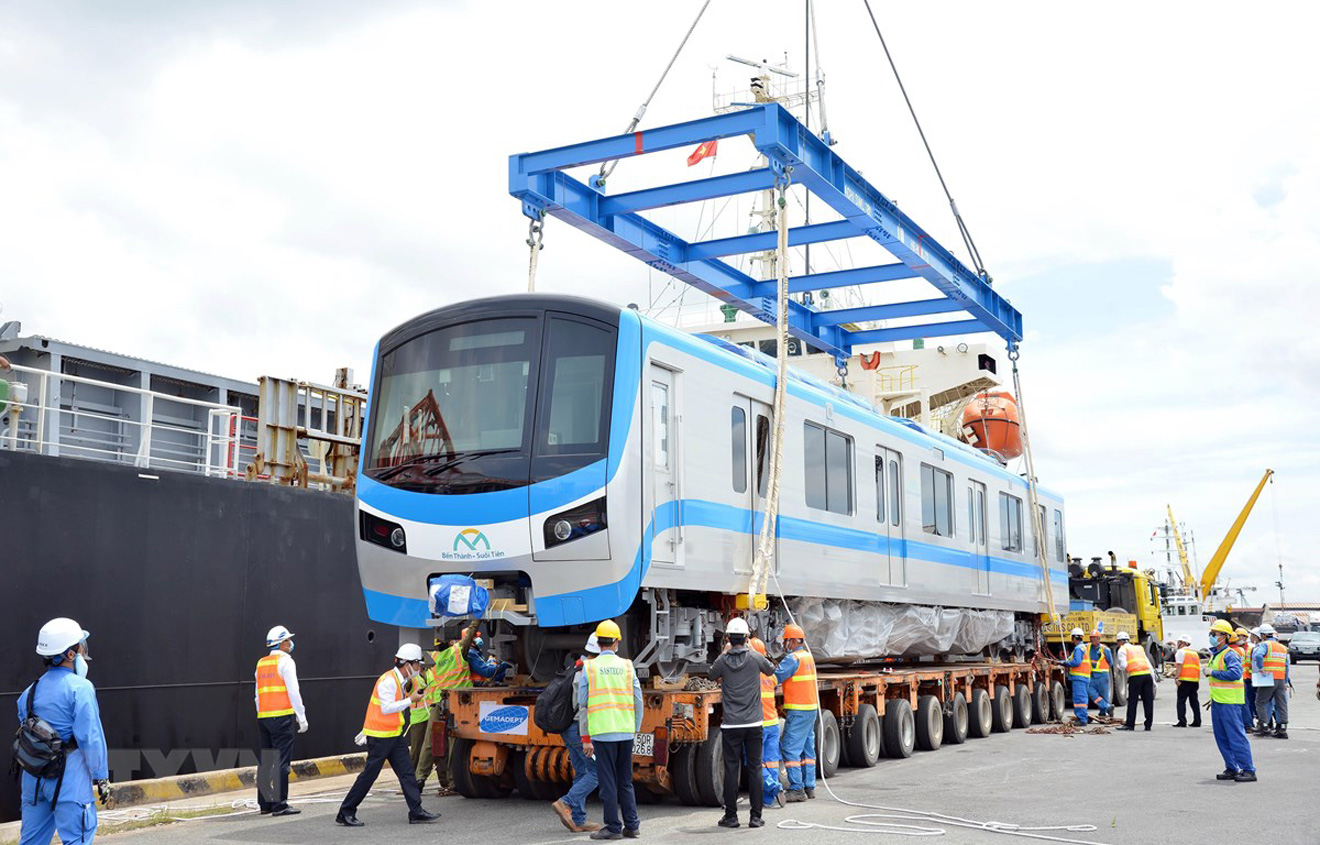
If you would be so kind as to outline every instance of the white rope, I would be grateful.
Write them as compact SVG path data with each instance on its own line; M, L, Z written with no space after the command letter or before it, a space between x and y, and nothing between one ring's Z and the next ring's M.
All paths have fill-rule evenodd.
M535 280L538 267L539 253L543 247L544 217L543 211L540 216L532 219L529 225L529 235L526 241L530 248L528 283L528 293L535 291Z
M1026 414L1017 361L1020 354L1016 345L1009 348L1009 355L1013 365L1014 390L1018 407L1019 423L1028 478L1028 495L1038 559L1041 569L1044 584L1047 608L1051 621L1059 623L1062 632L1062 619L1056 608L1049 569L1047 544L1042 515L1040 511L1034 462L1029 438Z

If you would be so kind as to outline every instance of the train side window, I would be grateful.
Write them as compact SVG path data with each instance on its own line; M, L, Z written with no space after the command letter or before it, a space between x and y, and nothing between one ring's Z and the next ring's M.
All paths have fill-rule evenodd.
M1000 493L1001 546L1003 550L1018 552L1023 551L1022 518L1022 499L1004 493Z
M767 495L768 481L770 433L770 424L767 416L758 414L756 420L755 444L756 454L757 495L763 498Z
M731 417L731 440L732 478L733 488L736 493L745 493L747 488L747 471L746 460L747 448L746 411L741 407L733 407Z
M883 455L875 457L875 480L877 503L877 521L882 524L884 523L886 518L885 505L885 487L886 483L885 466L885 459Z
M851 438L838 432L810 423L804 423L804 446L806 487L806 503L810 507L845 515L852 514L853 463Z
M921 467L922 517L923 530L928 533L944 537L953 537L953 479L951 474L923 463Z
M1066 562L1063 517L1062 511L1057 509L1053 511L1054 517L1054 535L1055 557L1058 562Z
M902 505L901 488L901 471L899 459L894 459L889 462L890 485L889 508L891 526L900 526Z

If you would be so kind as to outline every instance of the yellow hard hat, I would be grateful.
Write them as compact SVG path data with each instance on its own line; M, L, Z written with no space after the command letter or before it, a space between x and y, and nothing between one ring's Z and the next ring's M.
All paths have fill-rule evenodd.
M1238 627L1235 632L1236 635L1241 638L1245 638L1249 636L1249 632L1244 627Z
M1223 619L1218 619L1211 625L1210 630L1213 632L1223 633L1229 636L1234 636L1235 632L1231 624L1227 621Z
M620 639L621 635L619 626L612 620L607 619L600 622L596 628L595 633L598 638L606 638L616 640Z

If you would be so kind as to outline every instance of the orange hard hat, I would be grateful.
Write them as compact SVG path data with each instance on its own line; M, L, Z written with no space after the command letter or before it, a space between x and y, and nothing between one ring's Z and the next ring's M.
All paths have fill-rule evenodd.
M767 655L767 650L764 642L755 636L750 639L750 647L755 651L763 655Z
M802 628L795 624L787 624L784 629L782 639L786 640L791 639L805 639L805 634Z
M1089 637L1096 638L1101 636L1101 633L1099 629L1094 629L1089 632Z

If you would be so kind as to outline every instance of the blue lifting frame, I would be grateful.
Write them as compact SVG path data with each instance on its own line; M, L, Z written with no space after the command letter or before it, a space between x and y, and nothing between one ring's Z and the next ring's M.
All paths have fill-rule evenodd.
M550 215L613 245L652 266L770 324L777 321L777 281L755 279L721 259L776 248L777 234L773 231L691 243L641 216L645 210L773 188L784 172L839 214L843 220L793 227L788 234L790 247L865 236L882 245L897 261L877 266L789 277L790 293L924 277L941 296L929 299L823 311L793 300L789 304L789 333L806 343L845 361L854 345L994 331L1013 348L1022 338L1022 317L986 280L967 268L779 104L769 103L722 115L541 151L510 156L509 192L521 201L523 213L535 220ZM566 169L693 145L748 134L769 167L608 196L594 174L586 184L564 173ZM849 328L858 322L965 312L966 319L869 330Z

